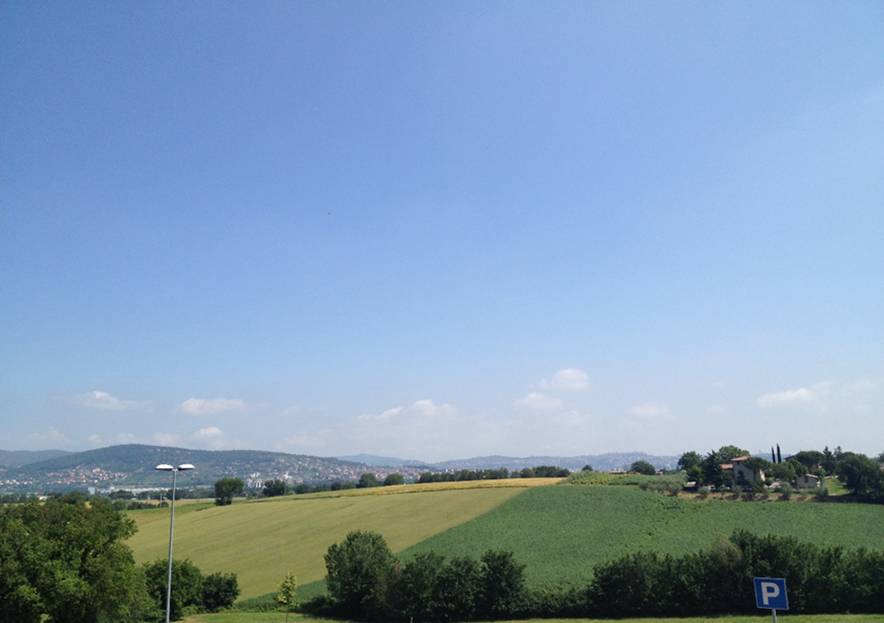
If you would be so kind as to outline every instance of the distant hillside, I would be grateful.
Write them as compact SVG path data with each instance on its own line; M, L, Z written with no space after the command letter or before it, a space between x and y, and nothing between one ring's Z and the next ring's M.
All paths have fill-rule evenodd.
M70 454L70 452L62 450L52 450L30 451L25 450L15 451L0 450L0 466L11 467L19 467L33 463Z
M154 470L155 465L162 463L178 464L186 462L193 463L197 469L178 480L184 485L207 485L224 476L234 476L242 478L252 485L259 485L261 481L273 478L282 478L292 483L318 481L357 479L362 472L369 471L368 465L331 458L251 450L214 451L141 445L120 445L66 455L7 470L0 478L0 490L27 491L40 491L89 486L102 488L111 487L165 486L169 484L169 475ZM383 470L371 468L375 472L384 475Z
M564 467L573 470L578 470L588 464L598 471L607 471L629 467L634 462L640 460L647 461L659 469L671 469L676 467L678 460L678 456L655 456L640 452L627 452L625 453L609 453L597 455L581 455L568 457L551 456L511 457L497 455L447 461L434 464L438 469L483 469L506 468L511 470L542 465L552 465Z
M369 454L356 454L352 455L336 457L341 460L360 463L371 466L378 467L397 467L410 466L417 467L432 468L433 466L423 461L412 459L402 459L394 457L381 456Z

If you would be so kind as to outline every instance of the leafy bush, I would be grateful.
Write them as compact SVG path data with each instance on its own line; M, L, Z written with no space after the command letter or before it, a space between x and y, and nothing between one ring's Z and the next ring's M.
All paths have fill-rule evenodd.
M188 559L182 560L173 560L172 569L171 616L174 620L180 618L185 614L185 610L192 612L194 608L201 608L203 593L203 577L199 568ZM152 598L155 608L165 613L166 606L167 574L168 565L167 560L157 560L150 563L146 563L143 568L148 592Z
M387 608L387 591L393 577L396 561L382 536L376 533L361 531L356 531L348 534L342 543L332 545L325 556L327 571L327 582L329 593L339 607L341 613L347 616L369 618L377 616Z
M214 612L224 608L230 608L234 603L239 595L239 590L237 576L231 573L214 573L204 577L202 588L202 605L208 612Z
M779 488L781 500L788 501L791 497L793 492L793 488L788 484L784 484Z
M220 506L232 504L233 496L242 495L244 491L244 483L240 478L224 477L214 483L215 504Z

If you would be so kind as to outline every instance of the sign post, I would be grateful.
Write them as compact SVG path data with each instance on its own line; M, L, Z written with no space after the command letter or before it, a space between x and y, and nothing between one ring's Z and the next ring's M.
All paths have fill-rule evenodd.
M789 610L786 582L785 578L775 578L762 577L758 578L754 578L754 588L757 608L771 610L772 618L773 623L777 623L777 610L784 611Z

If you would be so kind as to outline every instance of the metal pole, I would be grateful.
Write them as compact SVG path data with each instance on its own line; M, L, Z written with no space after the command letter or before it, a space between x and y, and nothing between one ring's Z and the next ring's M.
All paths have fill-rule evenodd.
M168 565L167 586L166 613L165 622L170 623L171 593L172 578L173 542L174 520L174 509L176 490L177 468L173 470L173 480L172 495L170 515L170 525L168 555Z
M772 623L777 623L777 618L776 609L772 609Z

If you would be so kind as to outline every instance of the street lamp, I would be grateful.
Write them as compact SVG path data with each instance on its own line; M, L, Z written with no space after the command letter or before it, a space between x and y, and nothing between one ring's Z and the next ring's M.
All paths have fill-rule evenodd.
M158 471L172 472L173 476L172 497L170 511L170 531L168 553L167 597L166 602L166 623L170 623L171 592L172 578L173 533L174 529L174 508L176 488L177 474L180 471L194 470L194 465L186 463L175 467L168 464L159 464L154 469Z

